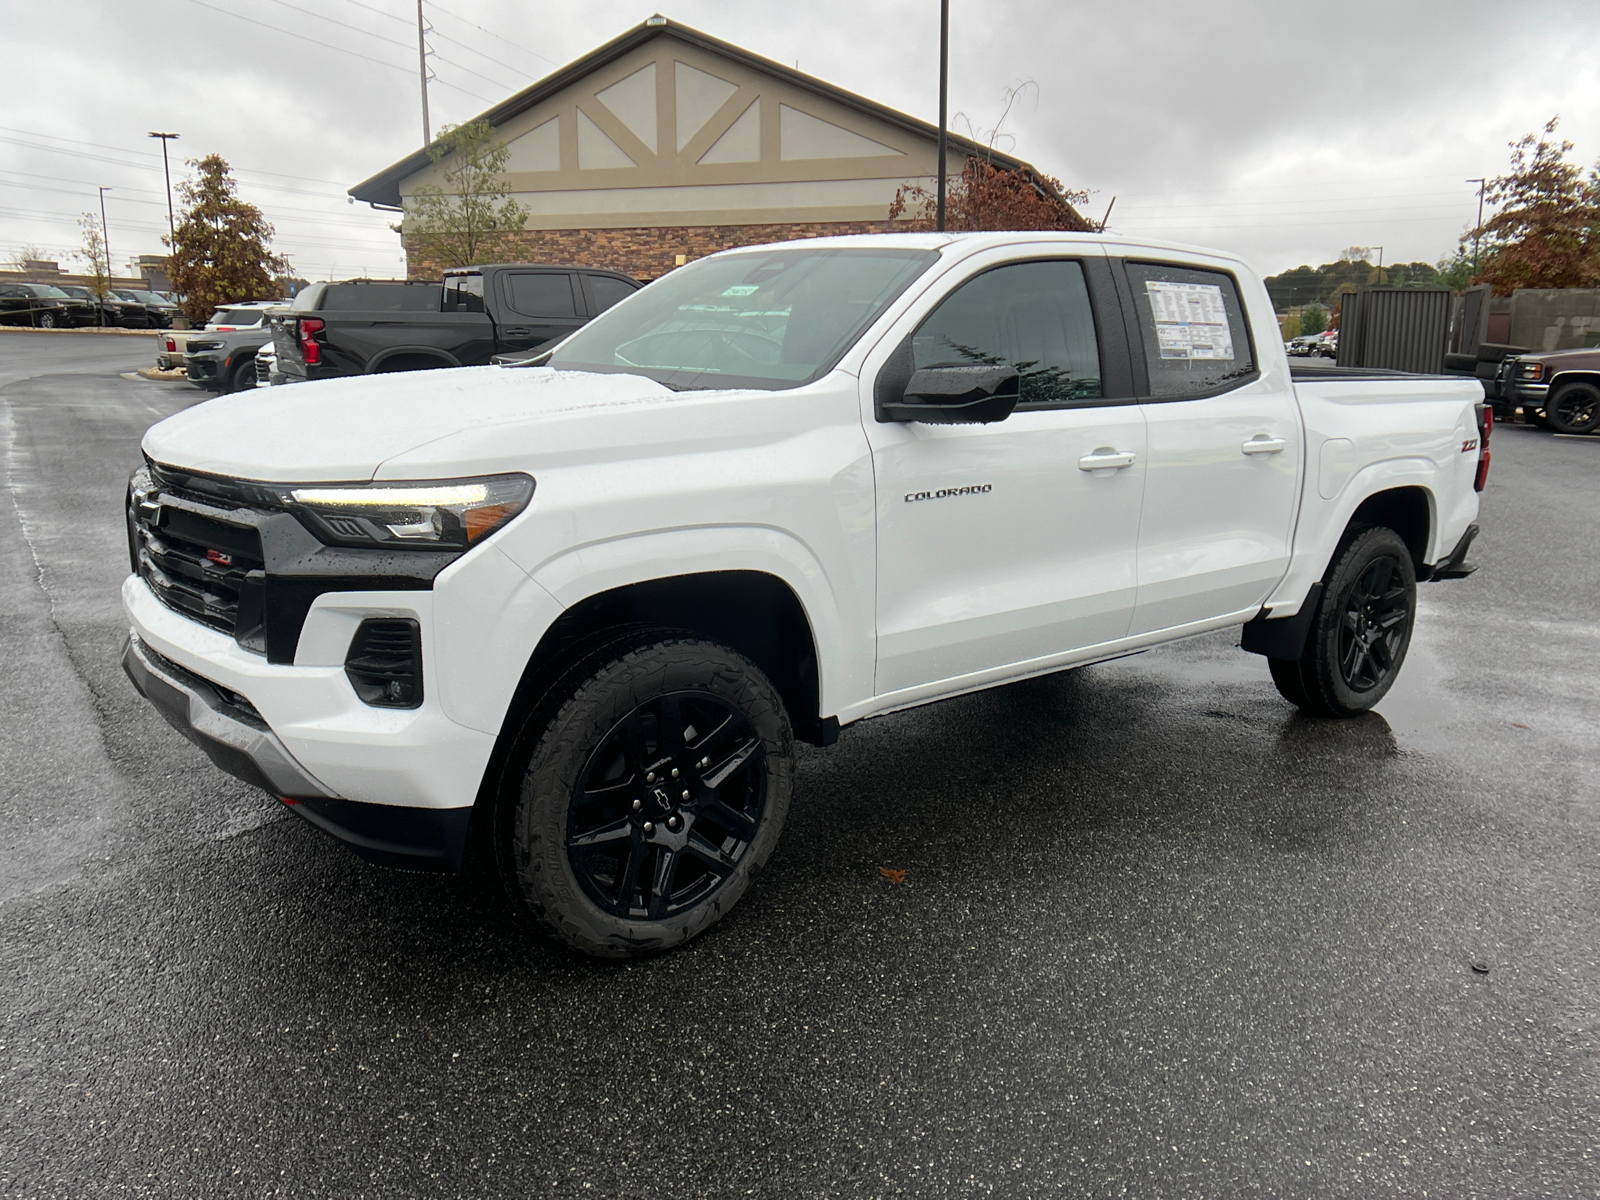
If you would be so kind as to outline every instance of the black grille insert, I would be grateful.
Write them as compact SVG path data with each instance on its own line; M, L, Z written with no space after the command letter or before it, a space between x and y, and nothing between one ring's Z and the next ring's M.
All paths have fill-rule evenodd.
M255 528L228 520L230 505L218 496L172 485L167 479L153 477L149 490L129 492L128 517L132 567L166 606L233 637L245 648L265 653L261 595L265 574L259 535Z
M352 641L345 663L346 674L360 699L370 706L394 708L417 708L422 704L423 693L420 627L416 620L397 618L368 618L361 623Z

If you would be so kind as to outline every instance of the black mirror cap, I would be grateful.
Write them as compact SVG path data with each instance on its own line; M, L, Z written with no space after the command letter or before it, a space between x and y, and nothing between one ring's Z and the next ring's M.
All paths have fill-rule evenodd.
M993 423L1009 417L1019 401L1020 375L1013 367L990 365L960 365L923 368L912 373L898 401L879 402L880 420L937 424Z

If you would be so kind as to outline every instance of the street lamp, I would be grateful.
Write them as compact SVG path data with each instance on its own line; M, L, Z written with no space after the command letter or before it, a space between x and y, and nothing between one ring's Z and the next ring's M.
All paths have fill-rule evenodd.
M102 221L103 252L106 264L107 284L108 290L113 279L104 198L106 192L115 189L103 186L98 188L101 209Z
M936 229L943 233L946 223L947 125L949 0L941 0L939 87L939 116L936 194Z
M175 239L175 224L173 208L167 145L168 141L178 138L179 134L164 132L150 132L148 136L162 140L163 161L169 211L169 237Z

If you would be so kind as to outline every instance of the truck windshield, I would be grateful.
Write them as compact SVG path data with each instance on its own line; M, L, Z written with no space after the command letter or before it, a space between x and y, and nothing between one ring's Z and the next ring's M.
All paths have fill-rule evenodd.
M561 344L547 364L557 369L641 374L679 390L702 388L790 388L809 382L831 369L873 320L938 257L935 251L864 247L749 251L702 260L676 270L613 307Z

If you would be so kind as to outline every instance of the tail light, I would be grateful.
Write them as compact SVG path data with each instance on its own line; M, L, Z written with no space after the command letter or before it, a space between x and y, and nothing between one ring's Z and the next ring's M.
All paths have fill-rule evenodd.
M1475 490L1480 492L1484 490L1490 466L1491 457L1490 450L1490 439L1494 423L1493 410L1488 404L1480 404L1478 408L1477 419L1480 436L1479 443L1479 459L1474 484Z
M318 365L321 361L321 347L315 336L324 329L325 323L321 319L311 318L303 318L299 321L297 338L305 365Z
M165 350L170 353L176 353L176 346L175 339L169 336L165 340Z

